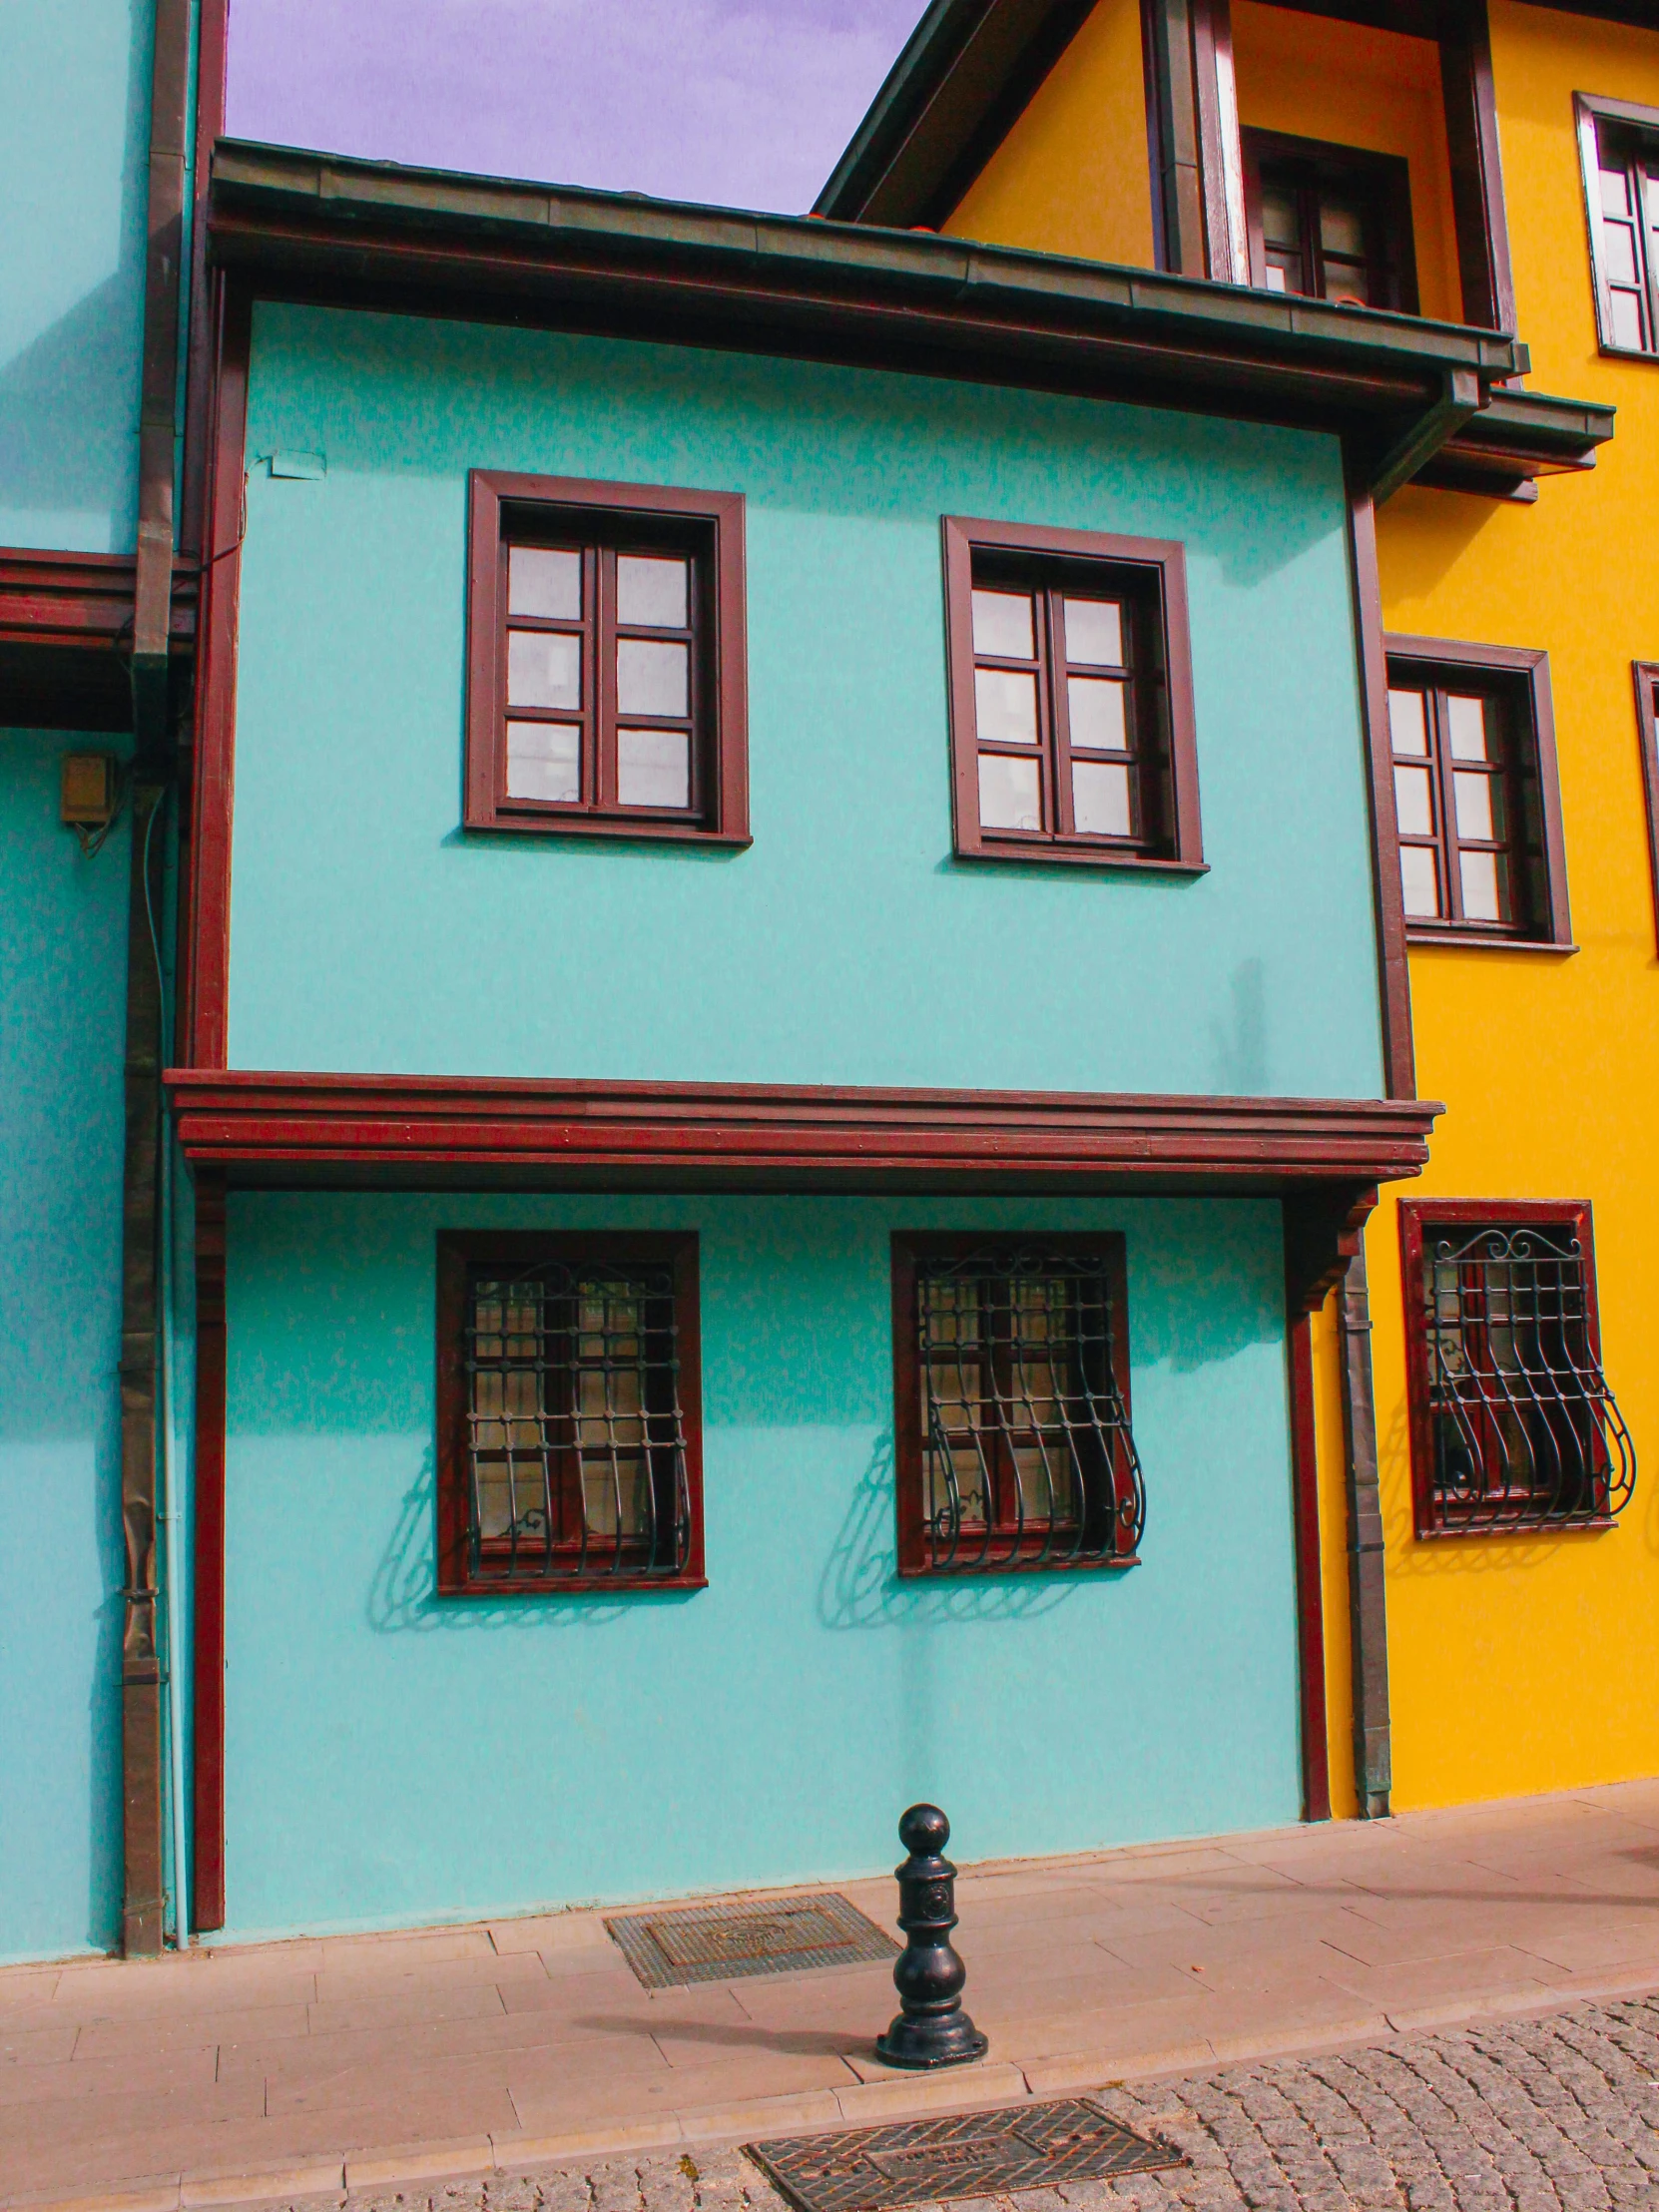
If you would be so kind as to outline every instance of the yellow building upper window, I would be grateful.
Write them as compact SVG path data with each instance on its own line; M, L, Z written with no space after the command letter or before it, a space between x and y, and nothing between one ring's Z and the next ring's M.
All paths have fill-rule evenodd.
M1659 111L1579 95L1577 105L1595 276L1600 342L1605 350L1659 354Z
M1416 312L1417 296L1407 164L1400 159L1248 128L1241 133L1252 282L1270 289L1367 306Z

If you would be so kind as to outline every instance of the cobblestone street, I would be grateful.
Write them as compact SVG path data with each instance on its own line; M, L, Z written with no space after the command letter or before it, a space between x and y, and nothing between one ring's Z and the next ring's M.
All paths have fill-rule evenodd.
M1613 2212L1659 2204L1659 1996L1648 2000L1586 2006L1511 2024L1415 2036L1306 2059L1274 2061L1095 2092L1098 2103L1138 2132L1154 2134L1186 2156L1186 2167L989 2200L1009 2212L1057 2212L1122 2206L1126 2212ZM783 2200L740 2150L721 2150L613 2160L568 2170L346 2197L351 2212L783 2212Z

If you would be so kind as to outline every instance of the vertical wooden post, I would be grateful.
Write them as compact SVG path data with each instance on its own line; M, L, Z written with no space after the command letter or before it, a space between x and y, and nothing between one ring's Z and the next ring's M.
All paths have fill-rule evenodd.
M1318 1482L1318 1468L1311 1316L1293 1309L1288 1318L1287 1346L1289 1365L1292 1460L1294 1498L1304 1820L1319 1821L1331 1818Z
M195 1466L196 1505L195 1588L195 1648L194 1927L199 1933L223 1928L225 1917L224 1770L225 1758L225 1517L227 1382L226 1275L226 1196L223 1176L199 1170L195 1190L197 1319Z
M1162 266L1177 274L1202 276L1209 273L1205 240L1200 130L1195 89L1191 0L1143 0L1143 34L1153 147L1153 194L1163 246Z

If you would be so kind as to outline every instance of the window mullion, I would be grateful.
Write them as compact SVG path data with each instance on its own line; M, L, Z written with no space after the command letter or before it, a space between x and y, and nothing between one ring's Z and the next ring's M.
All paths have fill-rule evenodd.
M1435 803L1437 815L1436 843L1442 878L1441 900L1446 919L1462 922L1464 917L1458 843L1455 823L1455 793L1449 741L1449 721L1445 692L1437 687L1425 694L1430 703L1430 740L1433 750Z
M592 766L591 782L584 786L593 793L591 804L604 813L614 811L617 804L616 737L616 689L615 550L602 544L589 557L593 564L594 587L593 598L594 677L590 712L585 719L588 732L587 749Z
M1069 705L1066 677L1066 653L1062 594L1056 589L1038 594L1042 635L1039 641L1039 715L1041 719L1045 772L1049 774L1051 789L1044 813L1045 828L1064 837L1074 834L1075 815L1072 792Z

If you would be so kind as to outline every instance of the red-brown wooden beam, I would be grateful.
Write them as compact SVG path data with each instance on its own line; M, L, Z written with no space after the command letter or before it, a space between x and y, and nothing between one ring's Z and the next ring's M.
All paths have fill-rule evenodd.
M1055 1189L1200 1183L1279 1190L1308 1181L1362 1186L1418 1174L1438 1105L1415 1100L1339 1100L276 1073L193 1068L167 1075L186 1157L239 1183L511 1183L791 1186L1042 1184Z

